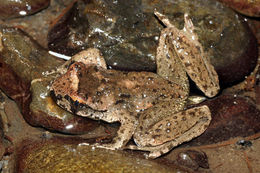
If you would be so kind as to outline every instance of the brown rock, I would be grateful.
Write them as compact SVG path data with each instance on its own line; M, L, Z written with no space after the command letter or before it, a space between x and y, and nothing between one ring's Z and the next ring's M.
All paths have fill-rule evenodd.
M17 17L20 17L33 14L39 11L48 7L50 3L50 0L21 0L17 1L9 0L0 0L0 19L5 19Z

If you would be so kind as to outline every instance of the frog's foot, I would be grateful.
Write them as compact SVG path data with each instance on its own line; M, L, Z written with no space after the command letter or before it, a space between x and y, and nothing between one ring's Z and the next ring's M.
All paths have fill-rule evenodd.
M157 146L145 147L133 145L130 145L124 148L125 149L137 150L142 151L147 151L150 153L146 154L145 153L145 157L150 159L154 159L159 157L164 154L167 153L173 148L179 144L174 144L174 142L172 141L169 142L162 144L164 145Z
M94 147L107 149L114 150L120 149L124 147L128 141L129 141L133 134L133 130L132 132L131 130L126 132L126 134L124 133L125 134L120 134L120 129L122 133L123 126L122 128L119 129L118 132L117 136L113 139L111 143L99 144L94 144Z
M108 144L94 144L93 146L97 148L102 148L104 149L115 150L122 148L118 146L120 145Z
M175 114L158 122L152 127L144 132L136 132L134 135L134 139L137 145L139 145L135 147L131 146L128 148L136 150L150 151L148 158L156 158L168 152L173 148L179 145L184 142L189 141L194 138L202 134L206 129L210 123L211 119L211 115L210 111L208 107L204 105L199 107L192 108Z

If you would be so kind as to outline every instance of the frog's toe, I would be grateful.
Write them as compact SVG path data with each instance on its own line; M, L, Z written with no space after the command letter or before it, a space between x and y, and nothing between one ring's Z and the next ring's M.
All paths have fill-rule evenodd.
M107 149L112 150L116 150L121 148L113 144L95 144L94 147L99 148Z

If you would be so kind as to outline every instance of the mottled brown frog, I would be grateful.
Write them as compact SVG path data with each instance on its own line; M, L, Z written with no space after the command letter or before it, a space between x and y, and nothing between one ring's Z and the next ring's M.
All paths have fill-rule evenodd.
M116 149L123 148L132 136L137 146L128 146L132 149L149 151L149 158L155 158L166 153L174 147L182 143L200 135L205 131L211 120L211 112L207 106L202 106L189 109L185 109L186 101L189 95L189 83L187 74L208 97L213 97L219 92L219 83L217 74L203 51L202 47L198 40L197 36L194 32L194 26L186 13L184 16L185 23L183 31L173 26L166 17L158 12L154 13L164 24L166 28L162 30L159 41L156 58L157 68L157 74L149 72L125 72L107 69L106 64L98 49L92 48L81 52L73 57L64 73L54 81L51 87L52 92L55 96L57 104L63 108L78 115L95 119L99 119L108 122L120 122L121 124L116 136L111 144L104 144L99 147L111 149Z

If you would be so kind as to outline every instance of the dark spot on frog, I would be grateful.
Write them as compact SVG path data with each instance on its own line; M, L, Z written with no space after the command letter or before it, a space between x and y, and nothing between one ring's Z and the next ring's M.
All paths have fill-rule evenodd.
M69 101L69 103L73 104L74 102L69 95L66 94L64 97L65 99Z
M181 44L183 41L183 37L178 37L178 40Z
M132 96L130 94L126 94L123 93L119 94L119 97L124 98L130 98Z
M160 96L158 97L166 98L166 95L164 94L160 94Z
M205 91L207 90L207 87L208 86L204 85L202 86Z
M115 104L115 105L120 104L126 102L123 100L117 100Z
M94 66L94 71L97 72L98 72L98 70L97 66Z
M51 98L56 102L57 100L61 100L62 98L63 97L59 94L56 95L54 91L52 90L51 89L50 94Z
M185 62L184 64L186 68L187 67L191 66L191 63L189 63Z
M57 100L61 100L62 98L62 97L59 93L56 97ZM52 90L53 94L55 93L53 92Z
M119 137L116 139L120 141L121 139L121 137ZM114 144L115 143L117 142L113 140Z
M166 105L162 105L162 108L166 109L168 107Z
M159 135L152 135L152 138L155 139L161 136Z
M157 92L157 89L154 89L151 91L156 92Z
M180 98L181 96L182 95L175 93L177 94L173 94L169 97L172 99L176 98Z
M102 93L99 91L97 91L96 94L98 96L100 96Z
M182 121L186 121L186 117L182 117Z
M191 116L195 116L195 112L194 113L193 111L188 114ZM193 110L195 111L197 110Z
M169 82L167 83L171 85L172 83L173 85L172 81L168 81L170 80L166 81Z
M196 46L197 51L200 53L201 53L200 47L198 46Z
M184 60L184 57L181 55L179 55L180 59Z

